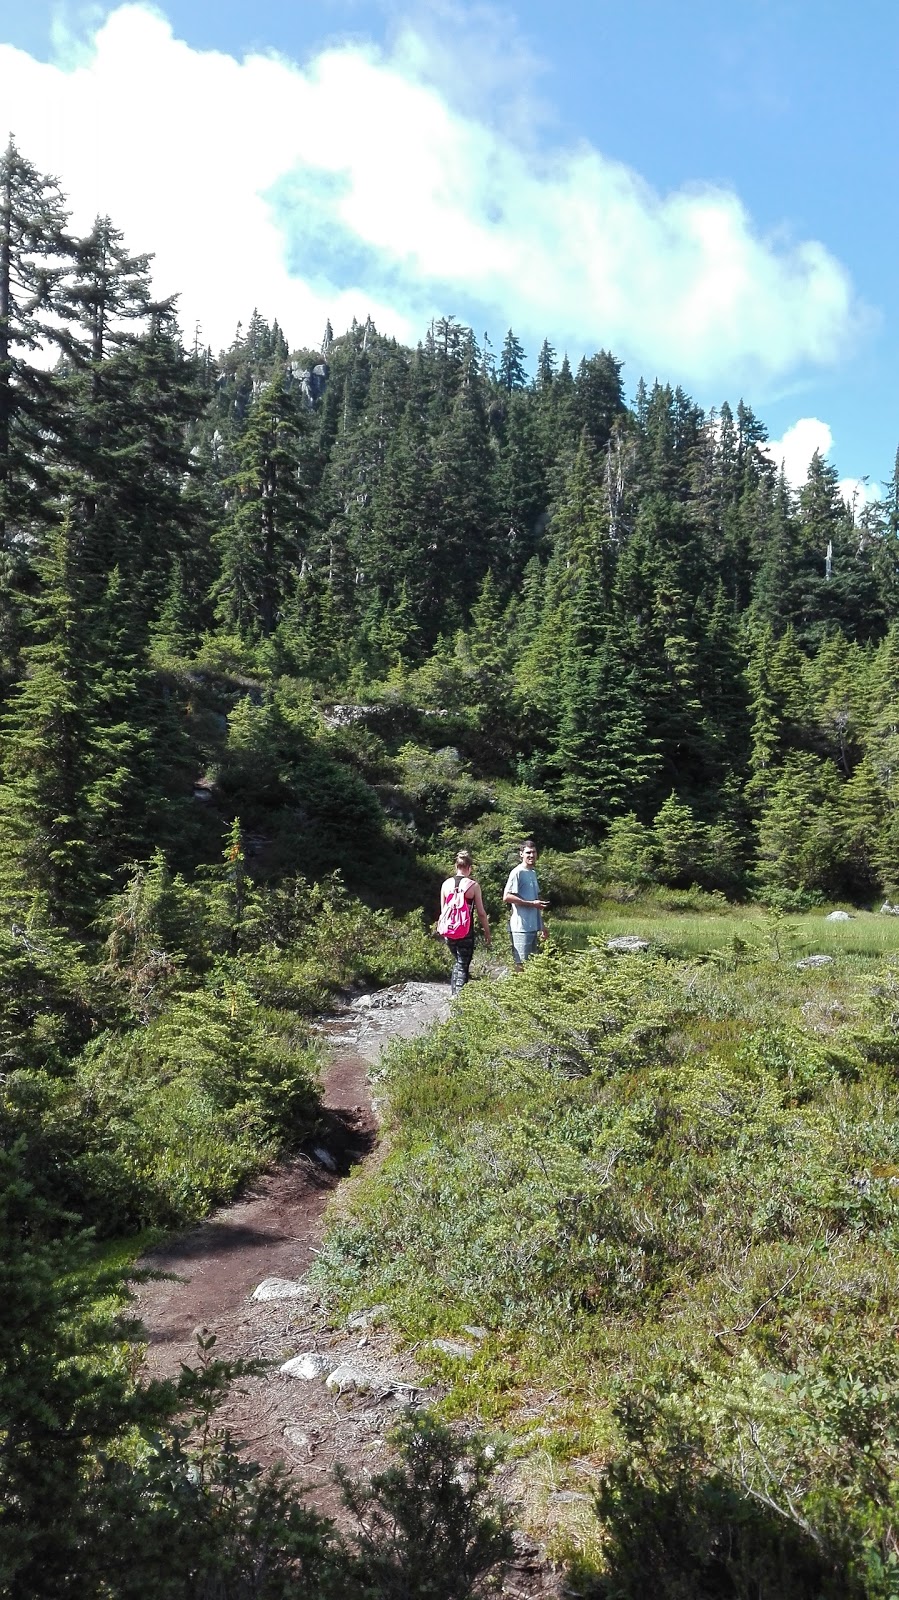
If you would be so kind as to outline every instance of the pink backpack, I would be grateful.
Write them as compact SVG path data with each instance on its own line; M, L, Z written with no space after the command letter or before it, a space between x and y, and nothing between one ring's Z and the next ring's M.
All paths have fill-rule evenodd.
M437 931L439 935L450 940L459 940L468 937L472 929L472 913L471 902L465 897L465 887L472 881L456 874L453 890L446 895L437 924Z

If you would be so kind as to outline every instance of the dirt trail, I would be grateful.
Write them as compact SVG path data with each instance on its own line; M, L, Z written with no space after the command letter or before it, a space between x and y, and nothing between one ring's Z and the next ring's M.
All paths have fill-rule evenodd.
M400 1383L415 1384L415 1371L395 1358L392 1340L386 1330L334 1328L316 1297L257 1301L251 1295L264 1279L302 1280L321 1243L327 1202L340 1181L375 1148L377 1127L367 1073L391 1040L415 1037L449 1012L447 984L408 983L355 1000L317 1026L330 1055L323 1082L325 1130L312 1147L264 1175L237 1201L148 1255L143 1264L173 1277L140 1284L134 1305L147 1333L146 1373L162 1377L177 1374L181 1363L196 1358L196 1331L200 1326L216 1333L216 1353L224 1358L260 1358L272 1363L263 1376L235 1383L220 1416L263 1465L281 1461L308 1485L312 1501L332 1513L337 1505L330 1474L337 1459L354 1471L373 1462L393 1412L404 1403L400 1395L334 1397L323 1384L284 1377L277 1367L303 1351L326 1353L333 1367L365 1350L365 1360L386 1362Z
M409 1398L429 1399L411 1352L399 1350L388 1328L335 1326L316 1297L255 1301L253 1291L267 1278L302 1281L322 1241L326 1204L344 1176L373 1152L377 1141L377 1119L367 1075L387 1043L417 1036L450 1013L447 984L409 983L358 998L317 1026L331 1056L323 1077L324 1132L311 1149L289 1159L258 1180L242 1198L148 1255L143 1265L174 1276L139 1285L134 1307L146 1330L145 1372L160 1377L176 1375L182 1362L195 1360L198 1327L216 1333L215 1353L225 1359L262 1359L268 1364L263 1375L234 1383L218 1418L262 1465L283 1464L312 1506L342 1522L344 1516L332 1472L338 1461L354 1475L386 1464L385 1434ZM365 1392L332 1393L323 1383L282 1375L280 1364L305 1352L328 1358L326 1370L361 1361L391 1378ZM557 1579L546 1567L535 1544L521 1536L518 1560L507 1577L504 1593L530 1597L558 1595Z
M196 1348L195 1330L201 1325L215 1330L220 1354L253 1355L256 1332L270 1320L270 1306L249 1299L264 1278L301 1279L311 1264L321 1242L327 1201L343 1177L375 1148L377 1123L367 1076L385 1045L394 1039L415 1037L449 1012L448 988L444 983L408 983L371 995L361 996L338 1012L321 1020L316 1029L331 1053L323 1076L324 1131L309 1149L285 1161L255 1182L241 1199L218 1210L210 1218L147 1255L143 1265L175 1277L141 1285L134 1304L147 1332L146 1370L156 1377L177 1374L181 1362L192 1358ZM235 1315L238 1311L241 1350L233 1349ZM281 1319L298 1308L278 1302Z

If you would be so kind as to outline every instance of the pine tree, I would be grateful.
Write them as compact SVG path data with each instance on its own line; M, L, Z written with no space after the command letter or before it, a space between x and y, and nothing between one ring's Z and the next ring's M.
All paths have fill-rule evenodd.
M371 537L360 553L368 594L376 606L390 602L404 584L429 644L441 631L441 614L445 598L441 588L446 573L439 556L436 528L440 508L435 483L433 448L427 422L422 372L415 373L415 391L388 443L383 471L373 494ZM450 621L462 620L458 613Z
M545 392L551 388L554 380L556 369L556 352L548 339L544 339L538 357L535 383L538 390Z
M575 406L578 422L596 450L602 450L608 443L615 420L624 410L621 370L622 364L608 352L601 351L595 355L580 362L575 381Z
M837 469L816 451L809 465L807 480L799 495L799 538L800 560L796 624L800 639L807 645L817 645L830 626L837 624L849 637L865 640L882 636L883 622L874 567L867 541L860 539L852 514L840 496Z
M65 232L67 217L64 201L55 179L42 175L22 156L11 138L0 160L0 541L5 546L8 536L22 530L33 516L42 516L51 479L45 461L48 446L62 425L56 380L44 365L34 367L28 358L40 347L65 345L67 304L64 285L73 247Z
M125 860L145 851L148 827L169 762L173 761L178 747L152 750L154 700L131 637L131 610L124 602L120 575L114 570L99 601L91 604L73 521L69 518L48 537L47 552L36 564L42 587L35 604L34 639L23 649L25 671L5 718L3 781L0 791L0 836L3 842L2 893L5 904L21 911L35 892L44 897L54 918L65 925L84 926Z
M510 747L510 706L512 687L510 642L504 625L501 591L491 572L487 572L477 600L472 608L470 626L466 634L459 637L457 651L461 650L465 672L465 698L480 727L499 747Z
M303 472L306 431L305 416L283 370L279 370L252 406L245 429L235 448L237 469L227 484L230 500L227 520L218 538L223 565L214 590L217 614L222 622L247 640L270 636L275 630L287 596L295 585L308 533L309 515L308 494Z
M759 817L756 873L759 884L764 893L837 894L845 880L846 868L841 837L842 806L841 787L833 764L806 751L790 751L773 780Z
M6 907L21 914L36 890L45 896L54 915L63 921L79 921L88 913L96 883L96 867L92 858L87 796L91 759L97 738L89 673L88 625L75 531L69 520L49 537L47 555L37 563L42 584L35 639L25 650L26 672L5 719L3 781L0 790L0 833L2 860L0 890Z
M493 495L500 531L497 565L502 564L499 577L506 591L515 585L539 545L541 520L545 520L549 495L542 461L538 425L530 395L517 391L510 399L504 437L496 461L493 482Z
M130 256L124 246L122 233L114 227L109 216L96 218L92 230L86 237L75 242L75 272L65 289L64 300L69 325L66 352L71 357L90 364L95 378L99 376L100 365L111 351L133 342L135 335L129 324L146 318L152 302L149 271L152 257L148 254ZM70 325L75 321L81 328L80 338Z
M527 378L524 349L510 327L504 340L499 363L497 379L500 388L510 394L517 389L522 389L526 386Z
M584 572L580 582L564 644L560 731L552 763L558 774L557 791L565 813L579 830L594 835L605 830L613 818L637 804L657 763L617 632L612 626L595 572Z
M121 571L129 604L144 634L157 618L170 584L173 562L179 561L189 595L200 605L209 576L209 503L191 487L201 468L192 456L189 432L205 405L201 361L186 355L180 343L171 302L150 302L147 257L129 257L122 247L120 235L104 220L92 235L77 293L70 297L73 318L77 313L81 330L75 361L62 378L70 421L68 434L59 451L61 490L83 529L85 572L92 576L95 596L101 592L113 567Z
M752 613L759 622L770 627L778 635L794 623L800 613L800 559L796 523L784 472L782 468L775 485L767 486L754 499L754 540L757 566L752 590Z
M614 819L610 826L603 851L605 871L612 883L620 883L636 888L644 888L658 881L656 867L656 847L652 829L638 819L636 812L631 811L625 815Z
M709 848L709 829L694 814L691 808L672 793L666 800L654 819L652 832L653 836L656 873L660 881L674 887L686 887L703 880L707 872Z
M862 765L877 791L876 809L881 819L876 843L867 838L868 853L880 880L892 895L899 886L899 623L894 623L878 648L871 664L866 707L863 714L865 755Z
M807 676L807 662L790 627L780 640L775 639L770 627L765 627L754 636L747 672L750 694L749 710L752 719L751 746L749 764L751 776L747 785L747 798L754 804L763 802L787 754L812 743L814 722Z
M435 441L430 500L434 510L434 531L433 574L444 603L443 628L454 621L445 611L457 608L458 623L462 623L494 558L495 510L492 499L493 463L483 392L473 362L467 368L444 426Z

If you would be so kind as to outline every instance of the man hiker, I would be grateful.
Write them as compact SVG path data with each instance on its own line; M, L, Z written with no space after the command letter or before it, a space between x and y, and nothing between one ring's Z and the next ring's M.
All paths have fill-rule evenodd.
M537 848L533 839L526 839L520 848L520 864L510 872L503 894L503 901L511 907L510 932L514 965L518 971L536 949L538 939L545 939L546 935L542 912L548 908L549 902L541 899L536 870Z

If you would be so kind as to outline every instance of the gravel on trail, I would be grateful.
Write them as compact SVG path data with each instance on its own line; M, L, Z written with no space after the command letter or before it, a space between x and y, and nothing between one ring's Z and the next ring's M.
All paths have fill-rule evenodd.
M268 1363L264 1375L235 1381L218 1418L265 1467L279 1462L308 1486L309 1501L333 1515L338 1507L331 1472L338 1459L353 1472L377 1465L394 1414L416 1396L426 1399L409 1357L397 1363L392 1336L376 1317L368 1328L332 1326L314 1290L303 1292L303 1281L321 1243L327 1202L344 1177L374 1152L378 1129L367 1076L387 1042L416 1036L449 1012L449 985L421 982L361 995L315 1025L330 1056L323 1075L323 1125L309 1148L286 1159L249 1186L240 1198L147 1254L140 1266L165 1275L136 1285L134 1309L146 1331L145 1373L154 1377L171 1377L196 1357L199 1329L216 1334L215 1355L225 1359L259 1359ZM303 1353L322 1354L322 1380L340 1366L357 1365L364 1353L366 1368L391 1378L366 1390L328 1390L324 1381L304 1382L278 1370L285 1362Z
M196 1359L198 1331L217 1336L213 1353L219 1358L265 1361L264 1373L235 1380L218 1414L218 1425L229 1430L249 1456L266 1467L282 1465L313 1508L343 1524L345 1515L333 1475L337 1462L355 1476L386 1466L390 1452L385 1437L402 1408L436 1399L438 1390L426 1387L410 1350L400 1350L378 1306L336 1324L304 1278L322 1241L327 1203L343 1179L362 1162L376 1157L378 1123L367 1074L393 1040L414 1038L449 1015L450 997L447 983L409 982L357 997L314 1025L329 1057L322 1077L323 1125L307 1149L288 1158L254 1182L239 1199L148 1253L139 1265L162 1276L137 1283L133 1310L145 1326L145 1375L165 1379ZM547 1566L537 1545L524 1534L516 1534L517 1554L502 1589L506 1595L535 1598L559 1594L557 1576Z

